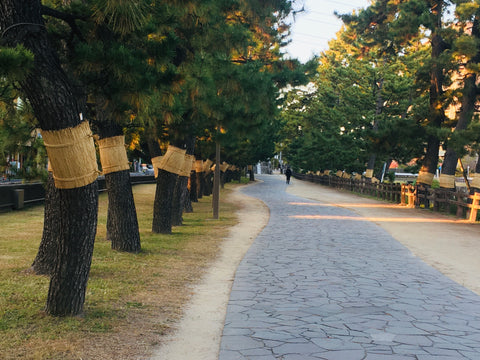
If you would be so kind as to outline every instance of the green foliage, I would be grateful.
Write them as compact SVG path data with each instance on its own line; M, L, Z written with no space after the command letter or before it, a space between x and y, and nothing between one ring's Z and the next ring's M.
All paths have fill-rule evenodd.
M39 179L44 179L46 175L46 152L41 138L39 138L36 129L36 122L29 105L18 98L14 98L16 94L11 87L6 87L3 98L0 98L0 172L10 177L21 178L28 180ZM21 157L21 168L11 167L9 163L18 153Z
M480 5L478 2L474 1L467 1L463 2L463 1L458 4L457 5L455 9L456 16L461 19L470 19L478 12Z
M29 51L25 49L22 45L18 45L14 48L0 47L0 77L5 77L12 81L20 81L26 76L33 66L33 54Z
M400 1L374 1L371 6L356 13L339 15L346 25L319 60L319 77L315 84L315 92L306 94L294 89L294 95L289 95L288 106L283 109L284 126L278 148L289 162L299 169L315 171L321 169L356 171L366 168L365 154L375 154L379 163L393 159L405 164L416 157L430 169L436 162L435 150L426 155L427 144L447 144L460 155L479 149L476 120L467 130L452 132L459 119L448 120L443 112L451 105L467 104L467 91L462 86L462 79L455 75L458 71L479 73L479 6L477 1L454 0L456 20L445 16L450 2L416 0ZM344 153L343 148L349 148L356 157ZM459 112L464 117L473 116Z
M177 1L169 0L160 2L115 0L63 1L50 0L43 3L52 10L45 12L45 23L51 40L61 60L63 68L86 95L89 111L88 117L94 124L93 129L100 131L117 126L127 133L131 149L138 149L145 141L139 137L152 134L164 143L179 143L187 137L196 137L203 157L212 157L212 143L219 139L224 145L224 157L233 163L251 163L273 157L274 143L279 126L278 106L281 101L278 90L290 84L297 86L307 81L306 74L313 71L313 62L303 65L296 60L285 60L281 52L289 29L287 18L292 9L292 2L287 0L237 0ZM14 75L13 68L7 72Z
M93 7L93 17L97 23L106 23L111 26L112 30L121 34L124 35L139 29L146 24L149 10L148 2L143 0L97 0Z
M330 49L319 58L318 74L315 78L313 91L301 91L294 89L288 96L283 114L284 126L281 139L283 155L296 170L310 171L327 170L344 170L351 172L363 173L370 153L377 154L377 160L382 163L390 158L409 161L413 155L423 151L422 131L416 118L406 110L410 108L421 109L426 103L426 98L414 95L416 91L414 83L412 60L408 55L398 58L378 49L358 48L361 44L357 36L353 41L352 28L346 28L330 45ZM379 50L383 56L378 58Z
M473 154L480 152L480 123L477 114L472 120L468 126L466 130L456 131L450 135L448 144L459 156L463 156L469 154L475 155Z
M213 142L220 140L223 151L222 158L229 162L241 165L247 165L274 156L274 136L265 137L265 134L275 134L277 130L278 98L279 87L291 82L302 83L305 77L298 62L282 60L279 50L282 33L286 31L283 21L290 8L285 1L265 1L260 4L256 1L209 1L196 5L194 14L188 13L198 19L194 25L189 22L179 21L179 47L186 49L185 59L179 68L179 74L183 81L180 92L175 98L176 109L183 110L183 115L172 118L177 120L168 124L168 136L173 139L178 138L180 134L194 134L200 140L197 144L198 154L204 157L212 157L214 152Z
M479 44L480 46L480 41L478 38L467 35L460 35L455 41L455 48L456 54L466 56L467 58L471 58L475 57L478 52Z

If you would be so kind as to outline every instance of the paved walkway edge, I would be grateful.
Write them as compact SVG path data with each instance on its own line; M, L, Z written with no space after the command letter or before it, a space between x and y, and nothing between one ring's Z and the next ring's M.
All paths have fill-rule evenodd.
M232 193L231 200L241 204L241 208L237 213L239 223L231 229L229 236L223 243L220 255L214 264L212 264L199 285L195 286L193 290L194 294L184 313L176 331L168 337L161 347L154 354L151 360L213 360L218 358L219 351L227 306L236 270L248 249L262 229L267 225L269 217L269 211L265 204L259 200L240 193L240 186Z

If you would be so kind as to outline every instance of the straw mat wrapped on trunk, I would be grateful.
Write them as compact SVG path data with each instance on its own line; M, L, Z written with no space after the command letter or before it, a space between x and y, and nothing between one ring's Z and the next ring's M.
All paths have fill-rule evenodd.
M99 173L97 163L94 142L91 130L87 121L84 121L76 127L50 131L41 131L42 135L52 169L56 188L62 189L70 189L82 187L92 183L97 179Z
M119 136L105 138L97 141L99 148L101 165L102 165L103 174L107 174L115 172L127 170L130 168L125 148L125 139L123 135Z

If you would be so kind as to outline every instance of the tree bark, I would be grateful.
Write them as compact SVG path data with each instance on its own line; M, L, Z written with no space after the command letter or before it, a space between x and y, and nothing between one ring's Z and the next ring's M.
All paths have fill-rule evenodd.
M108 194L107 231L107 239L111 241L111 245L112 249L127 252L136 253L140 251L141 247L137 215L134 200L129 170L122 170L105 174L106 189ZM110 108L109 103L104 97L100 95L96 97L96 120L95 125L97 126L100 139L111 138L124 135L122 129L114 119L114 111ZM124 148L120 151L126 151Z
M233 179L239 182L241 182L242 176L242 170L238 169L234 172L233 177Z
M478 180L472 182L470 191L473 195L476 192L480 192L480 181ZM480 155L477 160L477 162L475 168L474 181L475 179L475 177L480 176Z
M232 181L233 175L232 171L229 169L228 168L224 175L224 183L230 183Z
M189 193L191 202L198 202L197 185L197 173L194 171L192 171L190 177L190 186Z
M84 99L80 99L75 88L62 69L57 55L49 44L41 13L41 2L37 0L16 1L12 0L5 0L0 3L0 29L5 45L13 47L21 43L34 54L34 68L19 85L28 99L42 130L58 130L78 126L82 121L85 108ZM88 278L91 262L97 222L98 194L98 186L96 181L90 184L76 189L58 189L58 212L61 216L58 231L59 245L57 251L57 262L51 278L46 308L47 313L60 316L69 315L76 315L82 312Z
M182 216L185 208L185 203L188 197L190 196L188 192L188 186L189 176L178 176L174 191L173 197L172 212L172 226L180 226L183 224L183 220ZM195 148L195 136L186 136L185 141L184 139L186 154L189 155L193 155Z
M222 189L224 189L224 188L226 181L227 177L226 172L221 172L220 177L220 184Z
M65 190L59 190L59 196L60 208L70 212L62 217L59 231L61 240L57 252L57 263L50 283L46 309L47 313L59 316L76 315L82 312L85 296L86 286L89 274L93 251L94 241L97 224L98 194L98 183L96 182L80 188Z
M187 194L184 205L184 212L187 213L192 213L194 212L191 199L190 198L190 192L191 191L187 190Z
M205 191L205 173L203 172L196 172L196 174L197 182L196 180L197 186L197 199L202 199Z
M185 203L187 196L188 191L187 187L188 183L188 177L179 176L176 182L174 191L173 195L172 212L172 226L181 226L183 223L183 219L182 215L185 207Z
M375 117L372 130L376 133L378 132L378 128L379 116L382 114L384 105L383 104L384 102L382 94L383 87L384 83L384 79L382 77L379 81L375 80L375 84L377 92L376 95L376 104ZM371 181L375 176L374 172L376 159L376 154L372 153L369 158L367 166L366 174L366 178Z
M178 175L166 171L162 169L157 169L156 187L153 212L152 229L153 233L170 234L172 231L172 208L173 192L177 179ZM150 152L152 158L163 155L158 142L153 137L148 139L148 144Z
M172 231L172 216L173 190L177 181L178 175L169 172L159 168L158 173L156 191L154 203L154 207L152 229L153 233L170 234Z
M474 178L471 184L471 186L470 190L473 195L476 192L480 192L480 155L479 157L476 164ZM472 36L475 36L478 40L480 37L480 20L478 15L476 15L474 20L472 30ZM477 52L476 56L474 57L473 62L476 64L480 63L480 52ZM478 93L478 89L477 87L477 91Z
M370 156L367 164L366 177L368 179L371 181L375 175L374 173L374 169L376 160L376 154L372 153Z
M430 74L430 95L429 118L430 126L434 128L440 128L445 118L445 114L442 102L443 86L444 79L443 68L440 64L440 60L442 53L446 50L446 46L440 34L442 23L443 7L444 5L443 0L435 0L432 5L431 10L436 19L436 27L432 32L432 36L431 40L432 46L431 55L433 62ZM438 166L438 153L440 145L440 141L438 137L434 135L429 135L427 139L427 150L422 165L417 183L432 186L431 182ZM426 177L422 176L422 173L431 175Z
M111 241L111 245L112 249L127 252L136 253L140 251L141 247L138 222L132 189L129 170L126 170L105 174L106 187L108 195L107 234L107 239Z
M212 177L212 173L209 169L209 171L204 173L204 196L208 196L212 195L213 186Z
M461 131L466 129L473 116L475 109L475 105L477 98L476 74L470 73L465 76L463 93L461 105L461 110L457 124L455 128L455 132ZM448 147L446 151L445 158L442 167L442 173L440 176L440 187L448 189L455 191L455 183L451 181L443 181L444 178L455 176L458 160L458 156L454 149Z
M44 206L44 222L42 238L36 257L33 262L31 268L34 273L38 275L52 275L54 271L56 263L56 254L58 246L60 240L58 236L59 234L58 230L60 223L61 214L59 213L58 200L59 202L58 191L55 187L52 173L49 171L46 187L46 192Z

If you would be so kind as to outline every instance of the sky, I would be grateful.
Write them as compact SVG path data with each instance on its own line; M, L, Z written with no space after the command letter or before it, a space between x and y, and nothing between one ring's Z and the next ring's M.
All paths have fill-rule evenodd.
M370 3L370 0L305 0L296 2L294 9L301 9L304 5L305 11L296 15L295 20L292 24L291 31L291 37L292 41L286 48L286 52L293 58L297 58L303 62L305 62L315 54L319 54L323 51L328 49L328 41L336 37L336 33L341 29L342 23L334 14L334 10L340 13L351 13L355 10L367 7Z

